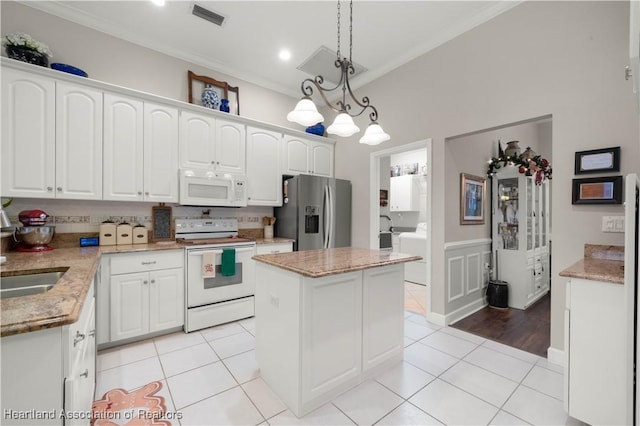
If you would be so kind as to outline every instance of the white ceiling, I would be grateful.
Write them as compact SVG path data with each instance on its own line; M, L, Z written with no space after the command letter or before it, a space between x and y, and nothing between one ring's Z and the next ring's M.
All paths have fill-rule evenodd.
M202 0L190 1L168 0L165 6L159 7L147 0L127 1L23 1L24 4L147 47L295 97L300 97L300 81L311 76L295 69L322 45L336 51L337 37L337 2L296 0L284 1L216 1ZM355 0L353 7L353 60L368 70L353 79L351 88L356 88L375 79L401 65L518 4L518 1L375 1ZM192 10L194 3L227 17L221 28L193 15ZM348 1L342 1L342 56L348 56ZM292 56L288 62L281 61L277 55L282 48L290 49Z

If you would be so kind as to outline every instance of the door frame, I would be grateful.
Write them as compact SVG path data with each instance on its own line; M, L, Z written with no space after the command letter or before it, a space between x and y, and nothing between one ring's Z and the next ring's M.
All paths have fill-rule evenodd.
M427 153L427 181L426 212L427 240L426 238L427 286L426 316L432 311L432 299L431 295L432 289L432 258L431 254L432 218L431 212L432 200L432 179L430 178L432 167L432 139L429 138L411 143L388 148L370 153L370 207L370 248L374 250L379 250L380 217L379 199L380 183L380 159L394 154L421 149L426 149Z

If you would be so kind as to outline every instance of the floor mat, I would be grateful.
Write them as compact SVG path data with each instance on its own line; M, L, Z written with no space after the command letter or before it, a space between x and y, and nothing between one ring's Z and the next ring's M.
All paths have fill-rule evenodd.
M164 397L155 394L163 388L162 382L155 381L139 389L129 392L123 389L114 389L105 393L102 399L94 401L92 409L93 415L91 426L116 426L120 425L137 426L172 426L171 422L163 418L167 411Z

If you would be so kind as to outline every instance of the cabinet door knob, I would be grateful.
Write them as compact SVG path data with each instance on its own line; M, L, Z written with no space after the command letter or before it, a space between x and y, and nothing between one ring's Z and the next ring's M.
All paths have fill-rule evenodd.
M156 264L156 261L144 261L140 263L143 265L151 265Z
M53 187L49 186L47 187L47 191L52 191L53 189Z
M88 373L89 375L88 369L84 369L86 370L84 372L80 374L80 377L83 377L88 378Z
M62 191L62 187L57 187L57 191Z
M145 195L148 196L149 196L149 192L145 192Z
M95 329L91 330L88 334L90 335L88 336L94 337L95 335Z
M139 190L137 194L139 195L142 195L142 192L140 191Z
M147 285L149 283L147 282L149 281L145 280L144 279L143 284Z
M151 282L152 284L155 283L155 279L152 279Z

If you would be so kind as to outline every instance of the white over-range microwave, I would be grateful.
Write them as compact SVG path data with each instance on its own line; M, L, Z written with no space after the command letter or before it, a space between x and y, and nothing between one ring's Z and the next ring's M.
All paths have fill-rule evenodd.
M181 205L221 207L242 207L247 206L247 186L246 177L243 175L224 173L219 173L209 170L190 169L180 169L180 189L179 200Z

